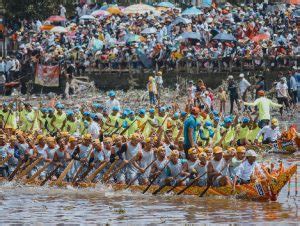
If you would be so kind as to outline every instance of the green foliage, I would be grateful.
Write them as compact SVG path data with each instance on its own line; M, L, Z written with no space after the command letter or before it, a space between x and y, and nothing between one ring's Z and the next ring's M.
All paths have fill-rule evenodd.
M45 19L52 15L56 15L59 14L59 6L61 2L68 3L63 5L67 6L67 10L68 12L71 6L72 8L72 0L63 1L61 0L3 0L7 16L12 18L29 19Z

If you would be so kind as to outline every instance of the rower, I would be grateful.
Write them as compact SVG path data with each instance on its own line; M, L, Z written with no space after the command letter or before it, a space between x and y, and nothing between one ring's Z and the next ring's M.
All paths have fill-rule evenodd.
M11 156L8 162L8 171L9 175L13 172L16 167L18 163L18 159L15 156L16 142L17 140L15 136L11 136L9 139L9 144L7 146L7 154Z
M109 127L108 131L107 132L108 134L112 132L117 128L118 128L119 125L118 120L119 114L118 114L120 110L119 107L115 106L113 107L112 108L112 112L109 116L108 119L105 124Z
M44 107L40 109L40 113L42 114L39 114L38 119L39 123L39 127L42 131L43 134L47 134L46 123L48 111L49 110L45 107Z
M255 141L255 143L258 143L258 140L261 135L263 135L263 139L262 143L265 144L276 143L280 137L281 135L279 128L279 123L277 119L275 118L274 117L271 121L271 126L267 125L262 128L257 135Z
M153 130L154 131L157 127L158 129L158 121L155 115L155 110L156 109L153 108L149 109L149 115L147 119L148 119L148 120L145 126L143 133L144 137L146 137L146 138L150 136Z
M52 108L48 108L48 113L45 124L45 129L47 130L47 134L48 132L51 136L55 134L55 129L51 124L52 119L53 121L54 115L54 109Z
M210 182L214 187L225 186L231 183L230 180L231 179L227 176L222 175L223 171L228 167L225 165L225 161L223 158L223 150L221 147L217 146L213 148L213 156L212 161L211 159L208 163L207 169L208 175L209 184Z
M7 157L8 153L7 146L5 138L5 135L1 134L0 137L0 161L4 160ZM7 173L9 172L7 164L3 164L5 165L0 166L0 174L2 177L6 177L10 174Z
M124 143L118 153L119 159L127 161L129 161L133 158L137 156L137 154L141 154L142 148L142 147L140 143L140 138L139 134L135 133L131 135L129 142ZM132 161L134 162L130 163L126 166L126 170L125 175L126 182L128 182L132 180L136 177L137 172L140 168L136 162L137 161ZM124 160L123 158L123 153L125 158Z
M199 162L197 156L198 158L197 154L198 156L198 150L195 148L190 148L188 151L188 158L187 162L188 172L192 173L190 172L192 172L194 168L198 163Z
M139 131L141 131L143 133L148 120L148 116L146 115L146 111L145 109L141 109L140 108L138 117L137 122Z
M78 123L75 116L74 112L70 110L71 111L67 111L67 116L63 124L63 130L67 132L71 135L73 135L78 132Z
M151 168L151 174L150 172L151 178L155 178L158 174L160 174L154 183L155 184L162 184L164 179L166 178L166 176L165 171L161 173L161 172L164 168L168 161L168 160L166 157L166 152L164 147L162 146L157 149L156 158L157 156L157 158L153 164Z
M72 155L72 157L75 161L76 160L73 166L73 168L72 172L75 173L76 173L79 168L82 164L85 166L84 169L85 171L86 165L88 162L89 157L91 150L92 152L92 148L91 141L92 143L92 138L90 134L84 134L82 138L82 143L78 145L77 146L74 151ZM75 175L74 173L73 177Z
M128 138L129 137L133 134L138 130L138 126L137 122L135 118L135 113L134 111L130 111L129 115L128 116L128 127L129 127L127 131L127 134L126 133L123 135L127 135Z
M194 169L197 173L196 177L200 176L198 184L200 186L206 186L207 184L207 163L208 165L207 158L207 154L204 152L200 152L198 155L199 160L195 166L194 164Z
M254 175L256 171L260 173L262 175L264 175L260 166L256 161L257 155L254 150L247 150L246 153L246 160L237 168L236 175L233 182L233 189L235 190L236 183L237 184L248 184L252 181L251 180L255 179L256 175Z
M179 152L176 150L172 150L171 154L170 155L170 161L166 167L167 173L166 172L167 178L165 179L165 183L168 184L175 185L181 179L184 177L189 175L188 170L188 166L185 160L183 159L179 159ZM185 185L185 181L183 181L179 184L180 186Z
M245 156L246 148L243 146L238 146L236 149L236 153L234 157L233 157L230 165L231 169L232 172L231 172L233 176L235 176L236 170L240 164L243 164L241 163L245 160Z
M63 126L64 122L65 121L67 117L65 113L63 112L64 106L63 104L59 103L57 104L56 105L56 112L54 113L54 117L52 119L50 123L52 127L53 127L56 132L61 131L63 130Z
M242 123L238 125L236 132L236 141L237 145L245 145L249 144L249 142L247 138L250 131L249 125L250 123L250 118L248 117L243 117L241 121L242 121Z
M56 150L54 154L53 161L55 164L59 164L63 167L60 167L58 171L57 170L56 175L57 179L67 165L67 163L71 158L68 152L67 151L65 142L63 138L59 138L57 141L58 145L58 148ZM70 180L72 178L67 178L67 180Z
M154 159L155 158L154 153L152 146L153 145L152 142L151 138L146 138L145 141L142 146L143 146L142 152L140 157L141 157L140 161L139 162L139 166L141 167L140 171L142 174L139 182L141 185L145 185L149 183L148 179L150 175L150 169L149 167L146 171L144 170Z
M47 140L47 147L45 151L45 160L46 162L50 162L51 163L48 167L46 171L47 173L47 174L51 172L54 168L54 165L52 163L54 156L55 153L58 147L56 143L56 141L54 137L48 137Z
M204 152L205 152L207 156L207 160L210 161L213 157L213 149L210 147L208 146L204 148Z
M205 146L209 144L211 139L213 138L214 134L214 132L212 128L213 125L211 121L207 120L206 122L205 120L204 126L200 128L199 132L200 138L201 141L203 146Z

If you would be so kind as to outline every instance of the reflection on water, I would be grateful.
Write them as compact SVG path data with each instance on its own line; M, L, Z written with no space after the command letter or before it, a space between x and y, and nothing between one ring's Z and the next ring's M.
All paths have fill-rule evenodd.
M291 197L287 197L288 185L284 188L277 202L253 202L222 197L206 198L199 198L195 196L183 197L185 196L173 196L169 195L159 196L144 195L127 191L114 192L106 187L100 185L95 189L75 189L70 187L66 189L42 187L34 187L17 185L13 183L6 183L0 186L0 223L61 223L65 222L72 223L169 223L182 223L186 222L195 223L199 223L254 222L264 222L268 221L277 222L286 222L295 223L300 220L298 210L300 203L300 198L295 196L294 176L291 185ZM291 158L285 160L285 164L300 163L299 159ZM298 174L300 176L300 171L298 166ZM298 176L298 184L300 181L300 177ZM277 156L271 158L279 158Z

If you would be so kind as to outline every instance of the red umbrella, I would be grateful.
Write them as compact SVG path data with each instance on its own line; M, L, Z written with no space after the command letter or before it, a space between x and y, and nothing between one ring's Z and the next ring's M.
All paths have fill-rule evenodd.
M259 34L255 36L251 39L251 40L255 42L264 41L262 40L267 40L271 37L267 34Z
M46 20L48 21L55 22L59 22L66 21L66 18L61 16L53 15L55 16L51 16Z

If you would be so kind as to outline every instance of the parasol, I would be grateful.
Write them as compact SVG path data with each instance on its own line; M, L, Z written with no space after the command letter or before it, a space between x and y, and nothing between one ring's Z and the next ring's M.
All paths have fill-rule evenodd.
M105 16L109 16L111 14L107 11L103 10L97 10L91 13L91 15L95 17Z
M66 18L61 16L55 15L51 16L46 20L48 21L55 22L59 22L66 21Z
M190 7L192 8L189 8L183 11L182 14L183 15L198 15L203 14L203 12L195 7Z
M214 38L213 36L213 40L224 41L236 41L236 38L231 34L224 33L221 33L217 34Z
M157 6L159 7L172 8L172 9L175 8L174 4L173 4L170 2L160 2Z
M251 40L255 42L259 42L265 40L267 40L271 37L267 34L259 34L255 36L251 39Z
M157 32L157 29L153 27L149 28L147 28L142 31L141 34L153 34Z
M124 9L123 13L126 14L143 14L152 12L155 13L159 14L159 13L154 7L144 4L136 4L132 5Z
M67 33L68 31L68 29L64 27L60 26L56 26L54 27L50 30L50 31L54 33Z

